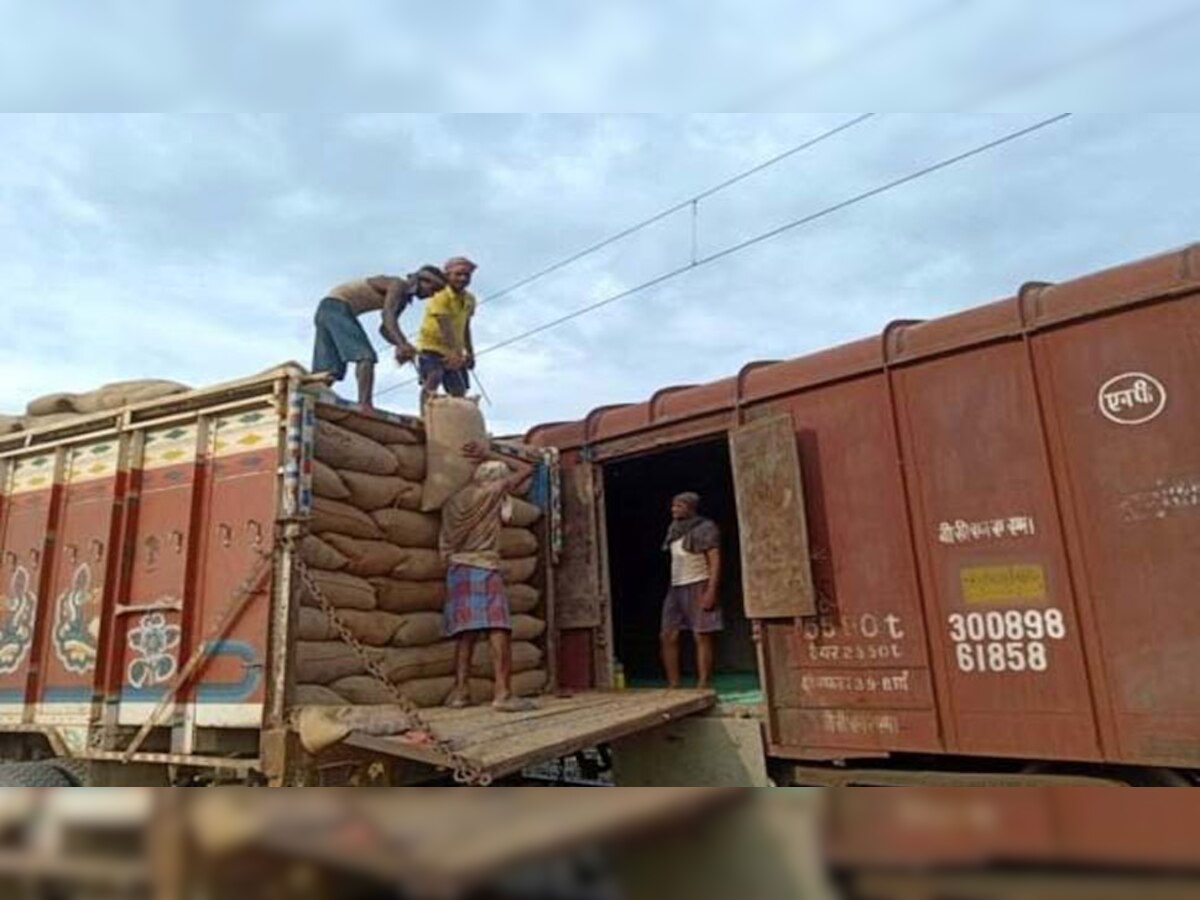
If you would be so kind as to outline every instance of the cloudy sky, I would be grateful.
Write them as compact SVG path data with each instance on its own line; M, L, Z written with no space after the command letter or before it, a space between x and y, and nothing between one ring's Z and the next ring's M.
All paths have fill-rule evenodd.
M311 316L325 289L352 276L410 270L463 252L478 260L481 297L868 111L891 109L700 202L695 225L700 258L1067 110L1076 115L1014 142L795 229L483 357L479 363L497 432L583 415L595 405L643 399L661 386L720 378L752 359L793 356L874 333L892 319L930 317L1009 295L1026 279L1059 280L1185 244L1200 237L1195 185L1200 148L1196 19L1171 19L1192 3L1096 1L1087 10L1012 0L912 3L775 3L647 4L540 4L501 0L468 17L468 4L415 5L397 17L397 4L239 3L77 3L0 1L8 26L0 37L0 232L0 411L17 411L34 395L134 377L170 377L200 386L311 355ZM476 340L483 349L687 264L693 256L691 210L686 210L480 308ZM411 411L416 397L408 375L383 364L383 405ZM335 112L399 107L439 112Z

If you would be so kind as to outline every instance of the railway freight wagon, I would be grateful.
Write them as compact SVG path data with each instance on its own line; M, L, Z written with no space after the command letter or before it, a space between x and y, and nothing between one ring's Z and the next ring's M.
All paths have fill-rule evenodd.
M768 754L780 779L900 782L959 773L1038 778L1066 774L1172 783L1200 767L1200 248L1194 247L1060 284L1027 283L1015 296L933 322L894 322L881 336L787 362L755 362L724 382L663 389L645 403L597 408L584 421L537 426L526 440L562 452L568 552L558 573L559 679L575 688L608 684L617 666L631 684L657 679L657 617L668 568L660 548L672 494L697 490L726 536L719 680L760 680Z
M539 464L539 493L515 502L525 527L506 529L503 566L515 612L514 689L545 696L534 714L506 717L484 705L466 711L434 710L449 692L454 651L441 636L445 566L436 549L439 519L421 482L439 452L420 420L350 409L299 368L289 366L254 378L61 422L0 440L0 783L117 783L141 785L227 781L276 784L419 783L450 773L476 784L708 707L711 695L655 692L555 696L554 572L557 525L554 454L510 444L496 446ZM304 742L297 724L300 713L314 707L349 711L340 741ZM489 696L491 665L485 656L473 661L473 694ZM367 707L386 711L368 728ZM401 727L385 729L388 709Z

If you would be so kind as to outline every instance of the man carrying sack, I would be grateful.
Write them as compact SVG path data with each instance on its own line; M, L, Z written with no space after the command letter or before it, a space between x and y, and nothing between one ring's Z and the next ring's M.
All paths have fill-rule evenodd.
M469 678L473 653L479 636L486 635L490 644L494 671L493 709L504 712L520 712L535 708L533 702L513 696L511 684L512 657L511 614L500 568L500 538L506 515L511 518L510 494L518 493L533 471L531 464L492 452L480 443L466 444L462 454L477 465L472 482L449 498L443 509L439 548L449 564L444 619L445 634L456 640L455 685L445 705L462 709L470 704Z

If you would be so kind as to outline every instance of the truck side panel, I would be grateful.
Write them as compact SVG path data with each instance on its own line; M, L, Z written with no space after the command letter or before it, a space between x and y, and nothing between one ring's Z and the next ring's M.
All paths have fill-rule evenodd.
M43 449L10 460L5 476L3 518L3 529L0 533L0 595L4 599L0 611L0 723L20 723L26 720L31 674L34 668L35 640L44 628L48 613L46 576L61 453Z
M119 544L113 541L125 476L120 472L123 438L114 434L66 448L57 533L51 560L52 578L44 603L49 618L44 623L39 657L42 662L35 689L35 721L44 724L88 724L97 690L97 664L102 617L114 573L113 561L120 558Z

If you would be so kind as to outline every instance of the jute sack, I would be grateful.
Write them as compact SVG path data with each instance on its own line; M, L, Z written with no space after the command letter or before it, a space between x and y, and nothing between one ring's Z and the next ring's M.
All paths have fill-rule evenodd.
M392 571L406 559L406 551L382 540L362 540L338 534L331 533L321 536L326 542L347 558L348 562L344 570L351 574L366 578L382 576Z
M397 464L397 474L410 481L423 483L427 472L427 450L425 445L391 444L386 447L392 454Z
M328 572L311 568L311 575L319 590L334 607L340 609L354 609L368 611L376 608L376 598L374 586L364 579L342 572ZM302 596L302 606L319 607L319 601L304 589Z
M512 514L509 524L518 528L530 528L542 518L542 510L536 505L518 497L511 497L511 508Z
M501 533L500 542L500 551L504 558L520 558L537 555L539 548L539 541L532 531L522 528L504 528Z
M0 435L8 434L17 431L21 430L21 418L16 416L4 415L0 415Z
M398 580L419 581L437 581L445 579L447 572L447 563L436 550L416 548L406 548L401 551L405 558L392 570L391 575Z
M313 642L336 640L338 636L323 611L312 607L300 607L297 628L297 638L302 641L315 641Z
M350 500L351 492L335 469L318 460L313 459L313 491L316 496L338 501Z
M536 572L538 564L538 558L534 556L522 559L503 559L500 564L500 570L504 581L506 585L518 584L528 582Z
M338 617L358 640L367 646L378 647L388 646L404 618L400 615L377 611L337 610Z
M355 507L343 502L318 497L313 500L312 517L310 523L310 532L320 535L332 533L369 540L379 540L383 538L382 531L370 516Z
M72 393L55 393L38 397L28 403L26 407L26 416L35 417L78 412L75 405L77 395Z
M394 699L390 691L371 676L352 676L338 680L332 685L333 689L355 704L365 705L394 704ZM398 689L409 699L419 707L428 708L443 705L453 687L454 678L449 677L418 679L396 685Z
M191 389L185 385L172 381L148 379L117 382L104 385L97 390L76 395L74 401L74 409L80 413L92 413L106 411L129 405L155 400L174 395L187 392Z
M371 418L360 413L351 411L348 415L339 420L338 424L342 427L369 438L382 445L396 444L401 445L412 445L424 443L423 434L414 428L404 426L379 418Z
M405 614L397 617L401 620L391 640L392 645L398 647L418 647L440 643L444 637L442 614L425 612Z
M421 487L415 483L406 481L398 476L383 476L357 472L342 469L339 473L347 487L350 494L349 502L360 509L368 512L372 512L397 505L401 494L405 495L406 502L419 504Z
M446 597L446 586L444 581L431 581L423 582L401 581L387 577L370 579L376 590L379 610L397 613L424 612L436 612L442 610Z
M393 683L407 682L416 679L453 675L455 662L455 644L451 642L443 642L424 647L408 648L387 648L382 652L381 664Z
M512 637L514 641L531 641L536 640L544 634L546 629L546 624L543 620L527 615L520 614L512 616L511 620L512 628Z
M488 440L484 419L477 403L466 399L440 396L429 399L426 409L428 463L422 500L422 511L439 510L452 495L470 482L477 466L462 455L462 448L469 443L487 444Z
M532 586L521 584L505 584L505 592L509 602L510 612L514 614L529 614L538 608L541 601L540 592Z
M512 645L512 672L516 674L537 669L542 665L544 653L532 643L515 641ZM479 678L492 679L494 675L491 648L486 642L480 642L476 647L472 655L471 674Z
M387 448L368 438L330 422L318 419L315 435L315 451L317 458L339 470L349 470L379 475L394 475L398 468L396 458Z
M309 642L300 640L296 645L295 654L296 676L298 683L327 685L343 677L363 673L365 669L350 647L341 641Z
M511 683L513 694L520 697L528 697L540 695L545 689L548 683L548 672L538 669L513 675ZM494 696L494 682L490 679L471 678L470 683L470 691L472 703L490 703Z
M390 542L400 547L433 549L437 549L442 520L437 514L422 513L404 509L381 509L373 514L373 518Z
M344 570L351 560L335 548L315 535L308 535L300 543L300 557L311 568L336 572Z
M300 684L296 686L295 702L296 706L344 706L348 702L342 696L326 686L313 684Z

